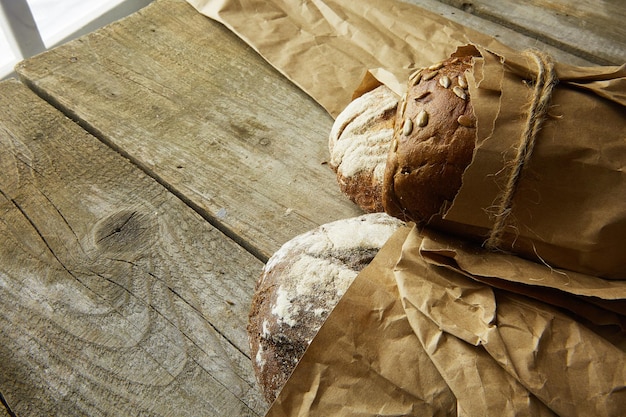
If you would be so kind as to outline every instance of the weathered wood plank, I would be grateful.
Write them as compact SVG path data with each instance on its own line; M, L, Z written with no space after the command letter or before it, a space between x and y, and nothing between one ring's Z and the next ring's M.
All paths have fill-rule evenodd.
M265 407L254 386L244 331L253 283L262 264L209 225L210 221L262 260L295 235L327 221L360 213L338 190L332 172L322 163L327 159L326 140L332 121L320 107L272 68L228 30L195 12L184 0L158 0L144 11L54 50L23 62L17 70L29 86L183 200L182 202L115 153L12 82L0 85L0 284L0 390L16 415L258 415ZM538 47L569 63L588 62L497 24L434 0L409 0L454 20L494 36L515 48ZM571 33L571 44L587 35ZM526 24L513 28L530 33ZM607 36L625 37L612 29Z
M327 142L332 120L323 109L270 66L230 31L201 15L183 0L161 0L132 16L87 36L22 63L17 70L31 87L76 119L87 129L126 155L234 238L239 240L261 259L267 258L282 244L296 235L328 221L360 214L359 210L340 193L333 173L327 165Z
M101 30L20 64L17 70L31 87L81 123L88 130L121 152L183 199L205 217L262 259L266 259L285 241L322 223L360 213L339 191L333 175L323 163L327 158L326 140L332 121L321 108L266 63L232 33L198 13L183 0L158 0L143 11ZM511 31L492 29L513 46L527 45L530 40ZM482 28L482 21L467 14L463 22Z
M7 407L3 404L0 404L0 416L3 417L14 417L14 412L13 415L11 413L13 412L6 408ZM1 392L0 394L1 396Z
M567 0L501 0L497 1L483 0L438 0L443 3L452 5L466 12L482 17L526 35L536 38L561 50L566 51L595 63L606 65L621 65L626 63L626 9L622 1L600 0L581 0L574 2Z
M73 415L107 416L260 415L265 406L256 388L248 352L246 327L250 298L262 263L222 234L156 182L43 101L16 80L0 83L0 286L0 391L13 412L18 416Z
M584 66L594 65L594 62L579 56L575 55L544 42L536 36L532 37L528 37L528 31L520 32L508 27L506 22L498 23L465 11L466 9L470 11L473 9L467 5L472 3L461 3L461 6L455 2L435 0L404 0L407 2L440 15L449 20L493 37L497 39L501 42L517 50L536 49L546 52L560 62ZM559 31L558 26L553 29Z

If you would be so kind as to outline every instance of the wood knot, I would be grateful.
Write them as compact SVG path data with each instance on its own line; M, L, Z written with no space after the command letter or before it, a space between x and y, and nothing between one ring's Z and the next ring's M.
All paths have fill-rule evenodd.
M110 255L114 254L116 257L127 258L123 255L132 255L142 251L151 246L157 237L156 229L157 225L153 218L147 213L136 210L125 209L117 212L101 220L95 227L93 237L94 241L94 245L99 252L104 252Z

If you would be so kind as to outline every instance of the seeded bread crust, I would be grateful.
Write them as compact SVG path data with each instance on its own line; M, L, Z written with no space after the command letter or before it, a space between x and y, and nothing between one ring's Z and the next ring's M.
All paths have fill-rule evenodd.
M394 136L387 159L382 199L385 211L392 216L421 225L425 224L435 215L441 212L454 197L460 188L463 173L471 161L475 145L476 124L464 73L472 67L471 57L449 59L441 63L416 72L409 77L407 94L400 103L396 116Z
M336 173L338 183L342 192L366 212L380 212L384 210L382 203L382 187L387 156L392 139L398 98L388 87L382 85L352 101L337 117L331 130L329 138L330 166Z
M268 403L272 403L321 326L359 272L368 265L385 242L404 222L382 213L371 213L357 217L329 223L295 238L286 243L269 259L258 280L252 302L248 325L248 333L253 366L257 380Z

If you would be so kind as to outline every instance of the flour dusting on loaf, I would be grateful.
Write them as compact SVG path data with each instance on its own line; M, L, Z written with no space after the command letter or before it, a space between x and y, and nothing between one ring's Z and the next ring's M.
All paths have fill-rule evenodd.
M258 381L268 402L274 400L316 333L357 275L373 258L386 241L403 223L383 213L373 213L329 223L294 238L282 246L268 261L257 283L249 319L248 330L253 364Z
M383 212L381 197L382 187L388 151L393 136L394 120L398 102L398 98L388 87L381 85L352 101L337 117L331 130L329 138L330 166L336 173L340 188L345 195L367 212Z

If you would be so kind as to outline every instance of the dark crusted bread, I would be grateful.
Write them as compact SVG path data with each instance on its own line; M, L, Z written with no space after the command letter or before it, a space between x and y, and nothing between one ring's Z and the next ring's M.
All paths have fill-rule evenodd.
M335 171L341 191L366 212L382 212L382 187L387 156L393 135L393 130L398 98L388 87L382 85L357 98L350 103L337 117L331 130L329 138L330 166Z
M368 265L385 242L404 223L384 213L370 213L358 217L332 222L296 237L283 245L268 261L257 283L251 306L248 329L252 361L257 380L268 403L273 402L322 324L359 272Z
M400 103L397 111L393 141L388 156L384 178L383 203L385 211L392 216L421 225L427 223L431 217L441 212L454 197L460 188L463 173L471 161L475 145L476 124L464 73L471 68L471 57L449 59L441 63L415 72L409 79L407 93Z

